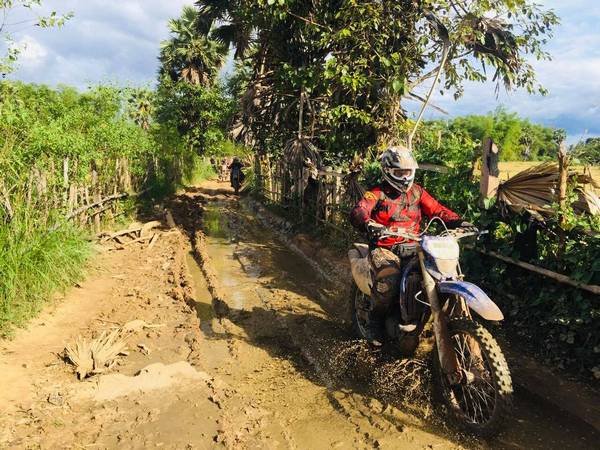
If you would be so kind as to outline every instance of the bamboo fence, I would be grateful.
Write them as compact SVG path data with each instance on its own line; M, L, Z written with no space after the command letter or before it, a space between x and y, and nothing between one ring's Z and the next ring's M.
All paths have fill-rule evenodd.
M332 168L326 168L318 171L305 167L298 170L289 171L282 160L273 167L269 163L267 168L261 168L260 173L265 174L264 179L259 181L265 200L292 210L293 215L302 223L311 223L315 225L323 225L331 229L349 241L356 239L358 234L349 226L348 216L353 205L345 188L343 181L346 175ZM568 285L597 295L600 294L600 286L585 284L559 273L538 266L513 259L492 251L488 251L470 246L468 248L507 264L515 265L526 271L551 279L559 283ZM436 165L421 164L422 169L438 172L445 172L444 168ZM315 189L316 193L311 200L313 204L309 206L306 197L307 189ZM292 178L293 173L296 177Z

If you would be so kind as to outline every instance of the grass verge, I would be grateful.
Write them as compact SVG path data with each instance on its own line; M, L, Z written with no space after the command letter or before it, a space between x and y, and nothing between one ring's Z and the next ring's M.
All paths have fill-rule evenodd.
M70 223L63 224L54 231L49 231L47 227L36 224L24 215L16 215L10 223L0 225L0 336L7 337L14 333L15 327L22 326L39 312L45 303L49 301L54 293L71 286L82 278L84 263L92 251L90 243L86 240L83 232Z

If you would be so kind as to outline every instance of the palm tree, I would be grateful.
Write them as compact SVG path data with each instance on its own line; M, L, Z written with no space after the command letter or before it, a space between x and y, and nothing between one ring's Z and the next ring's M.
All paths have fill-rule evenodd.
M234 57L236 59L244 57L251 46L253 33L250 21L245 19L242 12L245 9L241 7L243 0L197 0L195 4L198 9L199 14L197 24L197 30L204 35L210 35L211 38L221 43L229 48L233 46L235 50Z
M133 89L128 99L129 109L129 117L139 126L146 131L150 130L151 119L154 111L153 100L153 94L151 90L141 88L143 89Z
M198 10L187 5L183 10L181 18L169 20L169 27L172 37L168 40L161 43L160 63L161 61L160 75L169 77L174 81L182 80L195 85L210 85L216 77L225 60L228 49L226 45L208 38L206 34L198 33L198 26L199 14Z

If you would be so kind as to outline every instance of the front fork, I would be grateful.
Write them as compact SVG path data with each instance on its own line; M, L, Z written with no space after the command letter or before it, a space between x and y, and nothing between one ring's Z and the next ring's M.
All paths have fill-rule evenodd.
M448 330L448 316L442 309L434 280L425 267L425 256L422 249L418 247L417 252L422 274L424 287L430 306L434 332L440 365L450 384L460 384L462 377L462 373L460 369L458 360L455 353Z

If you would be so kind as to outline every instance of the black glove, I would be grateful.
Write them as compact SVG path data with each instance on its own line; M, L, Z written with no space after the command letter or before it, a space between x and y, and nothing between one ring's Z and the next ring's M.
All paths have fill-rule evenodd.
M385 229L386 227L383 225L379 223L372 221L371 221L367 223L366 227L368 236L372 239L378 239L379 237Z
M474 225L469 222L465 221L462 221L458 227L466 233L479 233L479 229Z

